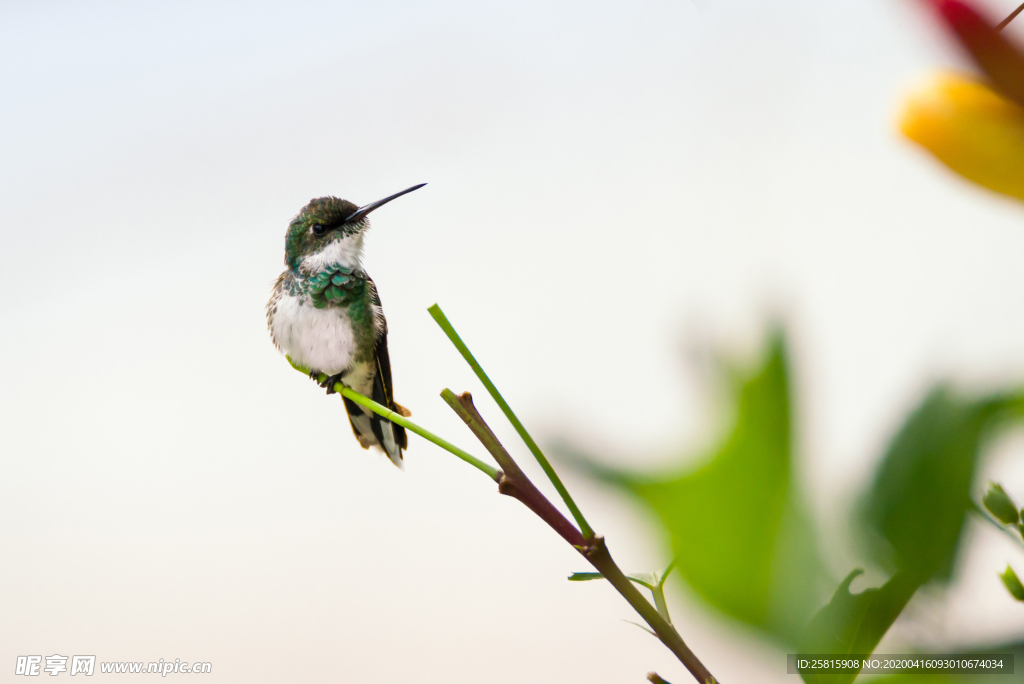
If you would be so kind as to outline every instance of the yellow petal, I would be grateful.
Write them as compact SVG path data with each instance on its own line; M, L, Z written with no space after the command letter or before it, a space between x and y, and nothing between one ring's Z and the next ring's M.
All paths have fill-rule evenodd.
M955 74L938 74L905 101L900 123L901 130L907 137L924 147L950 168L967 179L1001 193L1024 200L1024 109L993 91L983 84Z

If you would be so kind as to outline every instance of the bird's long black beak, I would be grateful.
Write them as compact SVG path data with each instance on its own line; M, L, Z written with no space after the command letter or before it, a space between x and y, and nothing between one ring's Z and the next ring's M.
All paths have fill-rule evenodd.
M353 222L359 220L378 208L397 198L423 187L427 183L423 183L411 187L385 198L368 204L361 207L344 219L345 223Z

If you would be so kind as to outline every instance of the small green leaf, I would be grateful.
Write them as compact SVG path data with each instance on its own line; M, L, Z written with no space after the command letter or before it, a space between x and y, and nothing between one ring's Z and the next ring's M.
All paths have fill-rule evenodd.
M1006 570L999 576L1005 586L1009 592L1016 600L1024 602L1024 586L1014 571L1008 564Z
M659 578L655 573L636 573L625 576L632 581L645 587L652 590L658 586ZM604 576L599 573L589 572L579 572L571 574L568 578L569 581L587 581L604 579Z
M1020 514L1016 505L1010 497L998 483L991 483L988 489L983 496L982 502L987 510L997 519L1004 524L1011 525L1016 525L1020 520Z
M905 574L899 572L880 588L869 589L857 594L851 594L849 590L850 584L864 570L854 569L840 584L830 602L815 615L808 626L799 648L800 653L837 655L870 654L919 586L918 582ZM856 678L857 673L839 674L801 673L806 684L818 684L826 682L833 684L847 684Z
M962 397L947 387L938 387L927 396L921 405L908 419L892 441L877 472L873 486L861 504L865 522L885 543L875 545L873 550L879 562L894 570L903 570L925 581L932 578L949 579L966 513L971 506L970 491L981 447L1009 418L1020 420L1022 401L1021 395L1003 394L974 399Z
M659 585L659 578L656 573L636 573L627 575L628 578L634 582L652 590Z

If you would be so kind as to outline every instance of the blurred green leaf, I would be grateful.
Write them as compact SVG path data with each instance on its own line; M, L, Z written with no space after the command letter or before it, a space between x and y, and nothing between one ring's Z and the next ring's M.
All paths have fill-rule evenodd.
M811 526L794 491L791 470L791 422L787 354L781 333L773 336L762 363L751 373L737 373L731 392L735 411L734 424L718 448L707 455L697 469L650 475L610 470L587 460L581 464L593 475L628 490L652 508L666 528L680 577L712 606L789 643L795 643L817 604L821 570Z
M816 614L809 624L799 647L799 653L846 655L872 653L880 640L898 616L919 585L916 580L899 572L880 588L868 589L855 595L849 592L850 583L864 570L855 569L842 581L829 603ZM830 674L809 673L801 675L807 684L847 684L855 679L857 674Z
M1021 418L1021 395L995 395L978 399L960 397L946 386L932 391L917 410L909 417L890 445L876 474L873 486L862 503L865 523L887 544L875 544L875 557L892 570L901 570L924 581L934 578L948 580L967 510L971 505L969 494L981 445L1009 418Z
M1010 525L1019 523L1020 518L1020 514L1014 502L998 483L991 483L989 488L983 496L982 502L986 509L997 519L1004 524Z
M920 585L933 578L947 579L951 569L966 514L972 505L969 495L981 446L1007 418L1019 418L1021 401L1019 395L998 395L976 400L963 398L944 387L932 391L909 418L891 442L862 505L869 531L885 542L875 546L877 558L896 572L884 586L851 595L848 587L859 571L850 574L840 585L832 599L812 620L800 649L802 653L861 654L871 653ZM856 675L807 675L806 682L852 682Z
M1008 564L1006 570L999 577L1009 592L1016 600L1024 602L1024 586L1014 571Z

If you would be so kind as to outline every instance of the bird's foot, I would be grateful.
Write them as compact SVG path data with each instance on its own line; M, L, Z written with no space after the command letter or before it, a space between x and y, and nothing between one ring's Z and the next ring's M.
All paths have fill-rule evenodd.
M325 388L328 395L337 393L334 388L335 384L342 382L343 372L335 375L329 376L321 383L317 383L322 387Z

